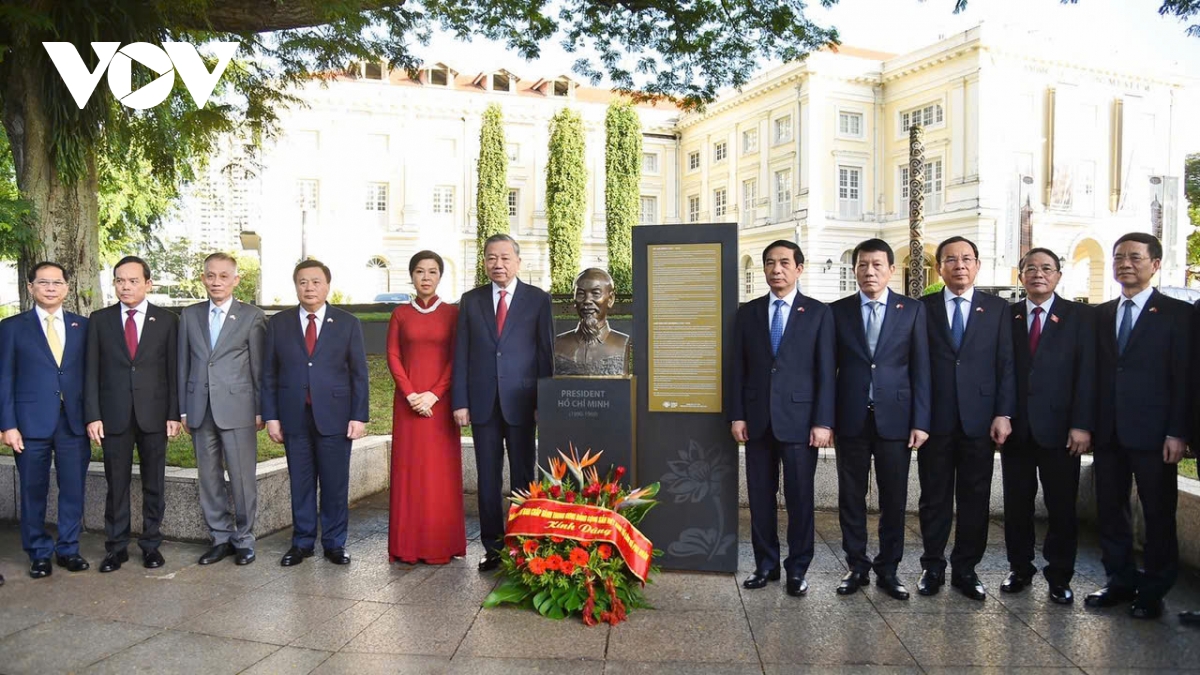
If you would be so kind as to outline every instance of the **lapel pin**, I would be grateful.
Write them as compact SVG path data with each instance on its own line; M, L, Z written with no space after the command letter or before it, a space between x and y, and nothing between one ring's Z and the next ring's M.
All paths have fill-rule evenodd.
M232 315L232 314L228 316L229 320L236 320L236 315Z
M1150 307L1148 311L1151 313L1156 313L1158 312L1158 308L1156 307Z
M801 306L797 308L797 310L798 312L803 313L805 312L805 307Z
M1059 315L1050 315L1050 320L1055 323L1058 323L1060 320L1058 316Z
M326 321L326 323L333 323L335 319L331 318L327 318Z
M154 322L155 321L155 317L148 317L148 321L150 322Z
M903 309L904 305L903 303L897 303L895 307L896 307L897 310L899 310Z
M76 322L72 322L70 327L77 328L79 324Z
M1024 317L1020 314L1016 314L1018 315L1015 315L1014 320L1020 320Z
M983 313L984 312L984 308L982 307L977 307L975 310L975 312L979 313Z

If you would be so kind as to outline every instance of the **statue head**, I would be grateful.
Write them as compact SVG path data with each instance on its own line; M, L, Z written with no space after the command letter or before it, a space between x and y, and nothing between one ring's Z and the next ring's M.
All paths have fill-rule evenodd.
M615 292L613 280L607 271L597 268L587 268L576 277L574 285L575 290L574 305L580 320L579 327L584 333L595 335L606 325L608 314L615 302Z

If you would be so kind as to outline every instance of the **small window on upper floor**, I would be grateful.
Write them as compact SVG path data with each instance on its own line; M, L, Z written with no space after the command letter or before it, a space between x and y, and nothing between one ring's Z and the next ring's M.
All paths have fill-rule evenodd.
M364 75L365 79L378 80L383 80L383 68L381 63L375 62L366 62L364 70Z
M566 97L570 95L571 87L571 82L565 78L561 78L553 81L553 95L557 97Z
M508 92L512 92L512 80L507 73L501 72L491 74L491 88L493 91Z
M436 67L429 70L429 84L436 86L448 86L450 81L449 70L444 67Z

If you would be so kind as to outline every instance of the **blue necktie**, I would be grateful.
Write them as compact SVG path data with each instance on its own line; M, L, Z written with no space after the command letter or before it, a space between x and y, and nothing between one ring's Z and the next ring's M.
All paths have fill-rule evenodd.
M223 311L219 308L213 308L212 313L212 317L210 323L210 351L215 348L221 328L220 318Z
M773 314L770 326L770 337L772 350L772 354L776 355L782 339L784 329L783 320L783 307L786 302L782 299L776 299L774 303L775 308Z
M965 331L965 327L961 311L961 306L965 299L961 297L955 297L953 300L955 304L954 311L951 323L951 333L955 349L958 350L961 346Z
M1123 355L1132 331L1133 323L1132 311L1134 304L1133 299L1127 299L1123 304L1123 313L1117 336L1118 353Z

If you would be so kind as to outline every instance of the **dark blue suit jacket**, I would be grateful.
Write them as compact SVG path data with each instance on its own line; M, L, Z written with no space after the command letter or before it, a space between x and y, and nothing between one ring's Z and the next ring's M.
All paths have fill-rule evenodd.
M554 334L550 295L541 289L518 280L510 302L503 333L497 337L492 283L472 289L462 296L459 307L452 390L453 409L468 408L473 425L490 422L498 398L503 420L514 426L534 425L538 378L552 376Z
M770 304L768 296L759 297L743 305L736 314L731 355L732 370L728 393L729 421L746 421L749 439L760 439L769 428L780 442L807 444L812 426L834 427L835 389L835 330L833 316L828 306L798 292L776 356L771 354L768 308Z
M1066 300L1056 294L1048 316L1042 316L1043 328L1036 353L1031 356L1028 339L1028 305L1024 300L1011 306L1012 328L1017 389L1017 411L1012 420L1013 433L1009 442L1028 445L1031 441L1044 448L1065 448L1071 428L1092 432L1095 428L1096 342L1095 310L1088 306Z
M349 313L327 304L325 317L313 354L308 355L301 326L298 307L291 307L272 316L268 322L264 348L261 391L262 416L264 421L278 420L285 434L307 433L305 416L306 396L311 393L312 413L317 430L321 436L345 436L350 421L369 422L369 398L368 369L360 320Z
M1008 302L1003 299L975 289L960 350L954 349L942 290L924 296L929 332L933 403L930 434L947 435L954 433L960 423L965 434L971 438L988 437L993 419L998 416L1012 417L1016 411L1016 391L1011 332L1012 320Z
M928 432L930 428L931 379L928 347L928 329L924 305L918 300L889 291L874 358L870 355L862 314L860 294L857 292L832 304L837 336L837 380L836 429L838 435L855 437L863 434L867 411L869 387L874 384L875 422L878 436L890 440L907 440L911 429L917 429Z
M52 438L58 425L60 407L65 410L71 433L83 436L86 432L83 401L86 358L87 318L63 310L64 352L61 366L56 364L35 310L29 310L0 322L0 430L16 428L27 438Z
M1165 296L1155 290L1138 316L1124 353L1118 356L1116 341L1118 305L1123 297L1098 305L1097 312L1098 408L1095 441L1097 445L1120 443L1125 448L1160 453L1167 435L1188 440L1191 431L1189 379L1193 308L1185 302Z

